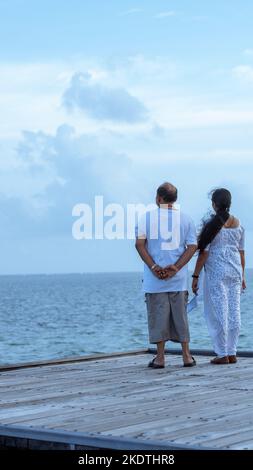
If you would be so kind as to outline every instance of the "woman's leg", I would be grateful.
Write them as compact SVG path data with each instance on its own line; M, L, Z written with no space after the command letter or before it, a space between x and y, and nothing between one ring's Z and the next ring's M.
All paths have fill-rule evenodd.
M230 286L229 293L228 292L229 304L228 327L228 356L236 356L237 350L237 346L239 337L241 320L240 319L240 307L241 287L241 283L237 282Z
M224 357L228 355L227 343L228 341L228 299L226 285L222 281L218 282L205 276L204 293L204 307L206 320L209 333L212 340L214 351L219 357Z

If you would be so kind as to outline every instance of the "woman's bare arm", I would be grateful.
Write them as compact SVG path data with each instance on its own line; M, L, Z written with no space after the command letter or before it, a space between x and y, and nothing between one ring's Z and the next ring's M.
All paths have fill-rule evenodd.
M204 251L200 253L197 260L194 272L194 275L199 276L208 258L209 254L209 252L208 251Z
M246 289L245 271L245 267L246 263L245 258L245 252L244 250L240 250L241 263L242 267L243 277L242 288L245 289Z
M209 254L209 252L208 251L204 251L199 254L196 264L193 276L196 276L193 278L192 285L192 289L195 294L197 294L198 290L198 278L208 258Z

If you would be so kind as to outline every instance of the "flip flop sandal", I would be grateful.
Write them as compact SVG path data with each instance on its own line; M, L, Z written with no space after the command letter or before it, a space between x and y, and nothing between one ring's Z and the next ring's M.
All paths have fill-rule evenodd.
M195 361L194 357L192 357L192 362L190 363L186 363L185 362L184 367L191 367L196 366L196 359Z
M161 369L166 368L164 367L166 366L157 364L153 361L155 361L155 357L150 363L149 361L148 367L156 369Z

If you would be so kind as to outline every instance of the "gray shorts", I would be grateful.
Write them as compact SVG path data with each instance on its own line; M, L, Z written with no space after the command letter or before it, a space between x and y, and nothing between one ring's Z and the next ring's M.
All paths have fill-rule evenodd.
M147 308L149 335L150 343L157 343L161 341L165 341L170 340L174 342L189 342L190 339L188 321L186 309L188 298L188 291L183 291L181 292L149 293L145 294Z

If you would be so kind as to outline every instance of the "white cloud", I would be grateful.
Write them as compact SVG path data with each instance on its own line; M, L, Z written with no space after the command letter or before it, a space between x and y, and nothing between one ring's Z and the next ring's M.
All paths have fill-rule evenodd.
M6 119L1 119L0 130L0 138L4 139L9 138L18 138L23 129L32 129L30 130L42 129L49 131L56 128L54 127L64 120L65 114L60 107L60 102L61 96L65 88L72 73L71 65L55 62L57 63L0 63L0 108Z
M246 222L247 228L251 222L248 211L242 209L240 194L247 194L247 200L252 200L251 180L252 161L251 136L246 146L243 135L238 128L238 121L244 123L246 109L215 107L192 98L188 100L176 97L172 101L173 89L166 93L161 89L159 95L155 89L150 100L150 106L153 99L153 112L164 126L147 124L143 129L135 125L133 131L119 129L113 132L111 128L97 129L78 133L71 125L62 125L50 132L40 131L24 133L21 141L11 150L10 145L0 147L0 153L3 157L0 175L0 206L5 233L15 234L25 243L34 236L36 250L40 251L40 238L55 237L57 247L59 238L63 236L70 237L72 220L71 215L73 205L79 202L93 203L95 194L103 194L107 201L124 203L131 202L146 202L153 199L156 186L165 179L171 179L179 187L184 207L192 213L198 221L206 207L205 196L209 189L222 184L234 188L237 202L238 213ZM192 183L198 173L199 183L194 192L194 198L188 198L192 191ZM236 124L231 133L231 128L220 127L225 124ZM237 190L238 181L242 182L242 190ZM40 263L35 267L38 271L42 269ZM246 119L253 121L253 113ZM87 247L87 260L91 256ZM99 263L96 269L103 269ZM148 87L146 97L148 102ZM99 76L98 80L104 80Z
M106 132L98 135L89 133L78 135L73 128L68 125L61 125L55 133L35 132L25 131L22 139L16 146L16 151L12 150L12 160L0 173L0 209L3 216L2 225L5 229L5 233L13 234L18 233L19 239L34 236L50 236L61 233L70 236L72 220L71 214L73 206L79 202L93 203L95 195L103 194L105 201L109 200L123 203L136 202L146 193L146 188L138 182L142 173L134 171L133 162L128 156L124 147L124 141L120 135L114 136ZM4 149L0 147L0 151L5 150L6 156L11 154L9 146Z
M248 48L244 50L243 53L245 56L253 57L253 50L252 48Z
M1 112L5 118L1 120L0 127L0 138L5 140L10 138L15 139L20 137L22 130L27 129L34 131L42 129L46 132L52 132L67 119L81 133L84 129L91 132L98 129L99 125L86 116L73 115L69 116L63 106L61 106L62 96L68 85L72 77L78 69L87 71L96 83L105 83L105 86L113 86L117 87L122 86L123 72L119 78L116 73L95 61L71 60L67 63L63 62L47 63L0 63L0 102ZM119 127L119 123L107 124L112 129ZM124 75L125 85L128 86L126 78L127 73L125 68Z
M158 13L154 16L156 17L154 18L161 19L169 17L172 17L176 15L176 12L171 10L172 11L166 11Z
M140 54L131 56L121 61L120 58L117 62L104 67L104 77L100 81L104 86L113 87L123 87L129 90L129 92L135 95L140 99L142 99L143 93L147 89L147 94L152 93L158 90L166 90L168 86L172 87L178 77L184 73L184 68L167 57L162 56L148 57L147 57Z
M125 89L121 87L107 87L102 84L94 82L90 74L88 73L75 73L72 78L69 86L63 96L63 101L65 108L71 111L72 110L78 109L95 119L100 120L107 120L117 122L135 123L147 120L147 110L142 102L137 98L131 94Z
M252 83L253 83L253 67L248 65L240 65L233 68L233 74L239 79L245 82Z
M150 92L146 91L142 98L146 104L154 121L164 128L172 130L179 129L211 128L223 126L253 124L253 109L250 101L226 100L223 102L218 98L215 100L208 96L191 95L182 90L180 94L178 90L160 88Z
M253 111L242 108L241 109L235 108L237 107L231 108L230 106L224 107L217 107L215 108L211 105L207 108L202 107L202 109L190 109L184 113L183 111L179 116L175 116L174 125L176 127L217 127L221 125L225 126L230 125L236 125L253 123ZM170 127L173 126L173 123L169 121Z
M153 124L169 130L182 129L191 129L233 125L252 124L252 106L249 98L238 100L233 92L230 98L223 99L218 96L216 100L203 93L203 89L191 95L191 79L188 83L188 89L182 86L182 77L187 75L187 70L183 64L175 64L167 57L156 57L148 58L141 55L137 55L117 62L108 64L97 61L75 61L68 63L61 62L49 64L0 64L0 98L1 112L5 118L1 120L0 135L1 139L19 138L23 129L28 129L35 132L41 129L47 133L53 133L63 122L67 122L80 133L100 133L106 131L120 134L127 137L142 135L149 131ZM93 89L103 91L99 106L108 114L110 110L104 106L104 97L109 89L114 90L122 89L126 91L126 97L134 97L134 104L140 103L149 110L149 120L136 121L134 127L129 120L124 123L122 119L106 120L91 119L88 113L81 112L69 114L61 105L62 97L77 69L89 74L89 81ZM238 66L233 69L234 76L252 83L253 77L253 67L247 66ZM129 110L135 115L139 108L134 107ZM99 94L93 93L93 98L98 98ZM121 105L119 112L123 113Z
M245 173L245 165L251 164L253 152L250 148L246 149L222 147L216 148L215 144L210 148L212 137L208 139L197 130L194 139L186 133L173 134L150 129L147 133L130 137L104 131L104 133L83 133L79 135L68 125L61 125L55 133L35 132L25 132L22 139L16 147L16 154L1 172L0 181L1 190L0 195L1 208L5 208L5 212L11 214L10 224L14 214L15 223L21 228L30 224L32 233L53 233L59 230L64 232L70 228L70 216L73 205L79 202L90 202L96 194L102 194L108 199L123 203L146 200L151 188L169 176L185 182L190 174L194 177L194 165L198 162L198 167L204 176L207 167L208 169L208 186L220 184L225 168L228 179L235 182L242 177L248 188L251 184L251 172ZM233 165L241 169L234 172ZM216 173L218 164L221 172ZM206 183L203 175L202 186ZM35 225L31 225L34 219Z
M15 91L17 93L23 92L29 89L30 93L37 93L39 90L41 94L43 93L54 92L65 87L75 68L69 63L57 61L50 63L41 63L37 62L31 63L0 63L0 85L1 91L6 93Z

